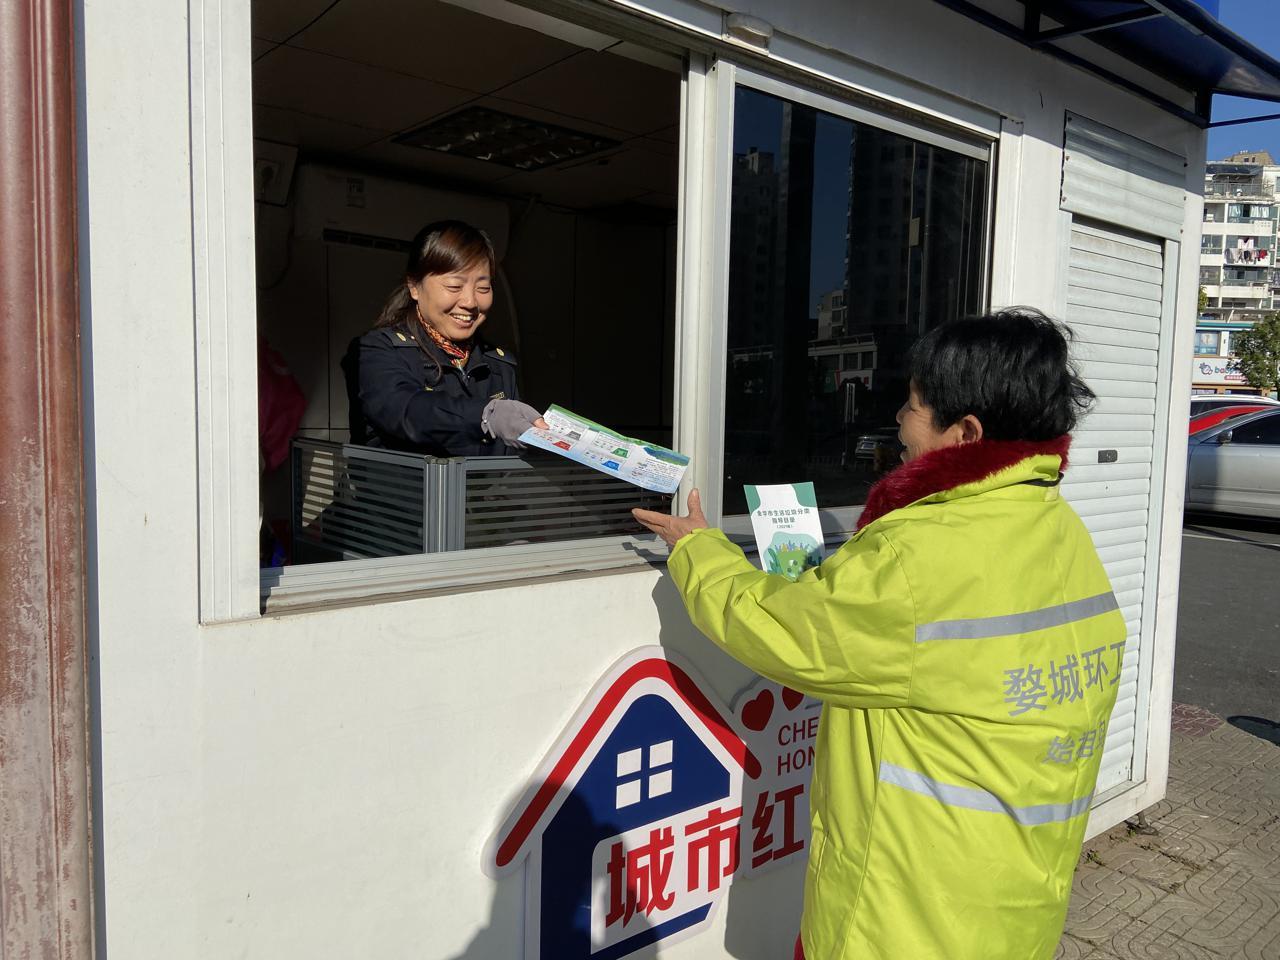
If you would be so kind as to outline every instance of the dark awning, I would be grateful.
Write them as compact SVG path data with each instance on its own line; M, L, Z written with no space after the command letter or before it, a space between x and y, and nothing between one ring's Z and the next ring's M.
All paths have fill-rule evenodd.
M1025 13L1022 24L1013 23L968 0L936 0L946 6L1043 52L1087 69L1142 96L1200 126L1209 126L1212 94L1219 94L1280 102L1280 62L1222 25L1211 13L1192 0L1021 0ZM1171 102L1137 82L1106 69L1078 48L1069 52L1058 45L1063 39L1082 36L1196 96L1195 110L1189 110ZM1265 4L1259 4L1259 15L1266 15Z

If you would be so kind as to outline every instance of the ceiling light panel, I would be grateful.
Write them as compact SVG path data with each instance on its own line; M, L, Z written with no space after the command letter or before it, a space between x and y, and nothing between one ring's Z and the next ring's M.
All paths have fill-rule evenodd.
M498 164L527 172L536 171L571 160L589 156L619 146L619 141L478 106L471 106L394 138L397 143Z

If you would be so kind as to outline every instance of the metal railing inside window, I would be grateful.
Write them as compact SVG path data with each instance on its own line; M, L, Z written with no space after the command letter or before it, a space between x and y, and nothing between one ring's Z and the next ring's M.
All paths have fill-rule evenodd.
M1212 181L1205 184L1204 196L1209 197L1233 198L1254 197L1262 199L1269 199L1273 196L1271 182L1259 177L1232 181Z
M640 533L630 511L637 506L665 510L671 499L563 459L531 450L519 457L477 457L441 458L333 442L298 438L292 443L292 560L296 563L402 556L496 546L550 542Z

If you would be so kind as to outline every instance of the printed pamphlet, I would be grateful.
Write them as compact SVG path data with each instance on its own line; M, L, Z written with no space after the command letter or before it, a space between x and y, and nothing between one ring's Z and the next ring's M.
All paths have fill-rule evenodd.
M794 581L806 569L819 565L824 557L824 541L813 483L803 483L757 486L744 484L745 492L762 568L765 572L781 574Z
M606 474L614 476L648 490L670 494L676 492L690 460L686 455L645 441L625 436L553 404L543 415L549 429L529 428L518 438L522 443L555 453Z

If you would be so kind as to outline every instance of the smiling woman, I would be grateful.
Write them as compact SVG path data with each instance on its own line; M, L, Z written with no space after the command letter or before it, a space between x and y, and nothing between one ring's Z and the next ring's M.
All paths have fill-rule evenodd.
M370 446L447 456L502 455L519 447L518 438L530 425L545 425L535 409L519 401L513 354L476 337L492 306L496 259L491 241L483 231L460 221L441 221L424 226L412 241L404 278L389 295L373 330L352 341L344 364L351 406L352 441Z

